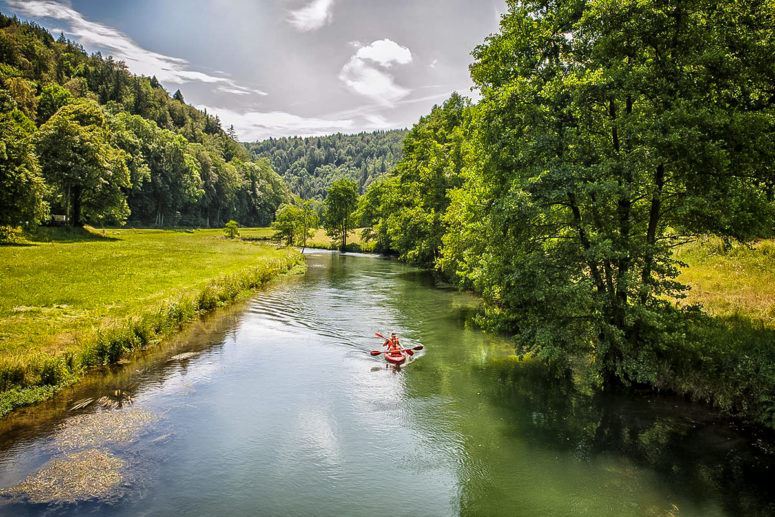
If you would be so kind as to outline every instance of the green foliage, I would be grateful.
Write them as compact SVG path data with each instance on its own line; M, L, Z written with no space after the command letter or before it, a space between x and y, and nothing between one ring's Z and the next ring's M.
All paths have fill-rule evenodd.
M130 186L129 171L126 166L124 153L110 144L111 137L102 110L90 104L67 105L59 111L41 127L36 139L36 147L44 177L57 189L57 194L65 199L66 214L71 214L72 225L80 226L82 210L89 221L120 223L127 217L129 210L123 191Z
M40 126L50 119L59 109L74 102L74 98L70 91L56 84L51 84L44 87L38 101L37 112L37 124Z
M663 233L668 226L687 232L710 231L744 238L772 228L772 208L764 195L772 149L773 118L761 96L770 83L761 62L741 55L764 55L755 42L774 39L762 4L725 2L719 9L701 4L587 3L567 1L546 6L543 2L511 2L501 32L476 49L472 75L484 95L479 110L479 139L482 151L481 178L472 178L470 207L490 203L490 208L478 213L486 221L486 262L477 257L451 259L480 281L492 316L498 316L499 324L517 334L520 351L562 360L567 353L591 353L601 380L655 383L654 365L662 361L674 340L677 316L663 297L680 295L681 286L673 280L678 272ZM745 83L745 93L732 85Z
M362 226L367 227L366 237L377 239L380 249L396 251L401 259L426 267L434 267L439 257L443 237L447 231L444 215L449 205L448 191L461 185L461 172L466 162L466 137L470 124L470 111L467 100L454 93L443 105L434 107L430 115L422 118L409 133L404 141L404 156L386 181L376 181L363 197L359 209Z
M290 192L266 160L250 161L248 151L222 129L218 118L187 105L179 91L170 97L156 79L131 75L124 63L96 54L89 57L80 46L61 38L56 41L42 27L0 15L0 114L17 110L49 132L55 124L49 122L59 110L74 104L97 104L110 129L103 136L107 146L101 144L91 153L90 164L102 152L102 162L116 172L107 185L89 194L70 179L62 184L64 161L54 168L50 158L54 148L46 148L45 166L50 194L46 199L57 215L76 209L86 223L119 224L128 219L131 224L166 226L177 225L219 227L231 218L253 225L269 225L279 204L291 201ZM18 180L26 176L29 167L15 164L10 175ZM14 206L16 220L34 219ZM78 174L95 179L93 168ZM71 138L70 142L78 140L77 132L65 131ZM129 181L124 180L126 167L129 171ZM58 158L66 158L67 151L63 150ZM93 138L83 145L93 146ZM108 152L112 148L126 153ZM81 124L85 129L93 124Z
M289 246L293 245L299 232L299 222L301 219L301 212L298 207L292 204L283 204L278 208L274 222L272 223L272 227L275 231L274 238L284 241Z
M226 223L224 230L224 233L228 239L233 239L240 235L239 231L239 227L237 221L231 220Z
M317 229L319 222L319 218L314 208L314 202L296 199L293 204L284 204L279 207L276 214L275 220L272 224L272 228L275 232L273 238L284 241L289 246L296 244L306 247L308 239L313 236L313 230Z
M16 226L28 223L35 225L41 221L49 208L44 200L47 190L35 159L32 139L35 129L34 125L21 111L15 110L9 113L0 113L0 226Z
M261 142L245 144L252 156L269 159L273 168L277 171L289 186L293 193L305 199L323 200L329 187L338 179L346 178L357 182L359 192L363 192L374 180L392 169L395 164L401 157L402 142L406 134L406 130L393 130L351 135L336 134L328 136L300 138L301 137L270 138Z
M340 242L340 250L345 251L347 246L347 239L348 231L353 227L353 215L357 207L358 197L356 182L348 179L344 178L334 182L328 190L327 196L324 202L325 209L323 223L327 234L335 241Z

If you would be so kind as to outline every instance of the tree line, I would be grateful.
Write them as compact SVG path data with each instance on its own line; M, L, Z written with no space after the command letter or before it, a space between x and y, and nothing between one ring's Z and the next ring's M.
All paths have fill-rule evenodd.
M482 325L513 334L519 354L542 359L564 373L573 357L589 357L591 377L601 385L640 384L684 390L690 382L678 379L687 372L717 368L716 377L734 376L745 405L767 404L763 386L775 386L772 352L766 364L758 364L706 340L696 330L698 311L672 303L687 288L676 281L679 266L671 251L684 237L710 233L737 240L770 237L775 233L775 65L775 27L771 3L762 0L709 2L677 0L605 2L576 0L550 2L510 0L499 31L475 49L471 75L482 96L478 104L456 94L419 121L405 137L403 157L390 173L373 181L359 201L357 217L379 249L424 267L434 268L459 285L483 294Z
M270 138L260 142L244 144L254 158L266 158L285 181L293 193L305 199L313 199L321 201L326 197L328 188L338 179L346 178L356 182L360 194L375 180L393 168L402 155L402 141L406 134L406 130L392 130L348 135L339 134L317 137L296 137Z
M0 227L44 222L50 213L65 215L69 223L132 224L167 226L219 226L231 218L248 225L269 225L279 204L290 200L290 192L266 160L251 160L245 148L223 130L218 118L187 105L179 89L171 97L156 79L132 75L124 63L97 54L89 55L81 47L62 36L56 40L42 27L0 14L0 187Z

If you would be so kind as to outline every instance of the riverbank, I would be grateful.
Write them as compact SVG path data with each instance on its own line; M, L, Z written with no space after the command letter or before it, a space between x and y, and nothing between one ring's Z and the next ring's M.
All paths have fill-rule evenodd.
M61 229L42 229L23 244L0 247L0 364L0 417L15 408L44 400L63 387L75 382L88 367L115 362L133 350L156 344L199 315L243 296L301 263L301 254L289 249L280 249L261 243L225 239L221 230L176 231L127 229L99 231L88 229Z
M683 298L674 302L686 310L684 324L667 330L675 334L671 341L675 344L662 352L662 359L655 361L653 386L658 389L672 391L717 407L732 415L775 429L775 296L775 240L764 240L751 244L727 242L717 237L703 237L676 248L675 258L683 263L677 280L690 288Z
M355 229L348 232L347 246L346 251L351 252L375 253L376 241L363 241L361 234L363 229ZM326 233L324 229L320 228L313 231L312 237L308 238L306 247L315 249L338 250L340 246L330 238ZM268 228L239 228L241 239L251 241L273 241L274 229Z

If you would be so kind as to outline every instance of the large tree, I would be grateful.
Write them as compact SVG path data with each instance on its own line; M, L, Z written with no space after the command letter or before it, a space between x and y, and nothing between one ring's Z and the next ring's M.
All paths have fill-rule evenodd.
M36 140L37 153L44 176L51 185L56 187L58 195L62 200L69 223L76 227L82 224L82 214L90 221L114 223L124 221L129 213L124 192L130 185L130 177L124 152L111 145L111 135L102 112L98 107L88 103L63 107L41 127Z
M772 3L763 0L707 2L698 0L603 0L511 1L499 32L476 50L472 76L484 96L478 112L478 145L483 153L481 165L471 170L465 187L451 196L455 201L450 212L462 224L477 228L479 253L446 257L460 274L483 290L490 315L519 336L520 350L559 360L575 350L591 354L602 380L657 382L658 366L668 361L666 349L682 337L675 311L664 297L680 295L669 232L693 233L709 231L741 238L772 232L772 205L767 196L775 150L775 70L771 56L775 50ZM444 251L448 256L463 251L454 245Z
M336 241L340 241L340 248L343 252L346 248L348 231L352 228L353 213L357 207L358 197L357 185L354 181L344 178L334 182L328 190L327 196L324 202L325 207L324 220L324 226L328 235Z
M36 126L19 109L8 113L0 113L0 225L16 226L23 223L38 224L47 211L48 207L44 200L46 188L35 158L32 138Z

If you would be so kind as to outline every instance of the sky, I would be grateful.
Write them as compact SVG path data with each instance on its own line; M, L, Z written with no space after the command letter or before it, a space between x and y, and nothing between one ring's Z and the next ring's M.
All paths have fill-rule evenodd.
M241 141L255 141L270 137L322 135L410 127L454 91L476 98L468 72L472 50L498 29L499 16L505 9L505 0L0 0L0 11L37 22L57 36L61 32L90 52L98 51L126 62L133 73L156 77L170 93L180 88L187 103L219 116L225 129L233 124Z

